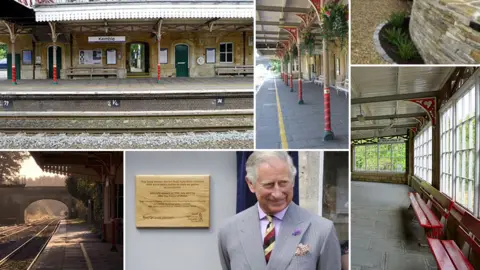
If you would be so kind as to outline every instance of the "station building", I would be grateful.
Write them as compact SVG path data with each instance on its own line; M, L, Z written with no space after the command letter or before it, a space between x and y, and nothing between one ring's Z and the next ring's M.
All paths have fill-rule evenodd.
M187 77L215 77L223 67L234 68L236 75L248 75L244 67L253 66L253 1L178 1L166 3L162 1L124 1L118 2L102 0L94 1L56 0L6 0L6 7L0 13L0 43L8 44L8 78L15 74L16 80L27 79L45 79L92 78L97 77L138 78ZM15 54L15 65L12 65L12 54Z

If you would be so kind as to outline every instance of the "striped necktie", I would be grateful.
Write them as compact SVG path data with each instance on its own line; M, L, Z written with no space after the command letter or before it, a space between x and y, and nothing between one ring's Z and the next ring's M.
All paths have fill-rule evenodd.
M275 229L273 221L273 217L267 214L267 218L269 222L267 226L266 232L263 243L264 253L267 264L268 264L269 260L275 244Z

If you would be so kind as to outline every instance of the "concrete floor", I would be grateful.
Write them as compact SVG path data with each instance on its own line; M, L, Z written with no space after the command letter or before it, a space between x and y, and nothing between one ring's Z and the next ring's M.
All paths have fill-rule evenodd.
M352 231L351 250L352 270L412 270L437 269L435 260L428 247L420 247L418 243L426 244L425 233L416 221L413 211L408 209L410 202L408 198L409 186L401 185L351 181L351 213Z
M32 92L39 91L77 91L80 93L84 91L109 92L116 92L127 91L131 92L140 91L185 91L208 90L223 90L227 91L244 90L248 90L253 92L253 77L215 77L211 78L162 78L159 84L155 78L143 78L113 79L97 78L92 80L88 79L71 79L67 80L63 79L58 81L58 85L53 85L53 80L25 80L27 79L18 80L18 85L12 85L11 80L0 80L0 90L4 93L16 92L19 91L24 92L28 91Z
M332 89L330 103L331 101L331 123L332 129L335 135L335 139L330 141L324 141L324 101L323 90L321 87L310 82L303 82L303 99L305 103L302 105L298 105L298 81L295 79L294 86L295 92L290 92L290 88L288 88L280 78L276 78L274 74L270 74L265 79L264 83L258 90L256 94L256 149L276 149L284 147L281 141L281 133L285 133L285 138L289 149L348 149L349 145L348 134L349 130L348 105L349 100L346 94ZM279 118L281 118L284 124L283 131L280 127ZM278 104L281 106L282 117L279 117Z

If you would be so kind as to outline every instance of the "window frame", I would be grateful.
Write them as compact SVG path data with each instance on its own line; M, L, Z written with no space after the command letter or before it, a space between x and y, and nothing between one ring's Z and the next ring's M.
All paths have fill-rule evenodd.
M233 64L234 62L234 43L232 42L220 42L219 45L219 63L222 64ZM227 47L228 44L231 44L232 46L232 52L228 52ZM232 55L232 61L230 62L227 61L228 59L227 55L230 54ZM224 44L225 44L225 52L222 52L221 49L221 45ZM221 61L221 55L224 54L225 54L225 61Z
M365 172L388 173L405 173L406 171L407 163L405 163L405 168L403 171L395 170L393 169L395 164L394 165L394 160L393 151L394 145L398 145L405 144L405 151L404 156L406 162L407 154L407 142L379 142L377 143L371 143L355 145L353 152L353 158L354 166L353 171L358 172ZM379 158L380 150L380 145L390 145L390 162L391 170L379 170L380 166ZM367 146L371 146L375 145L377 149L376 170L367 170L366 156L367 154ZM360 169L356 167L357 147L364 146L365 148L364 152L364 156L365 164L364 169Z
M480 99L480 74L478 69L439 110L440 117L444 115L449 109L452 109L452 118L450 130L452 130L452 134L450 137L451 148L452 157L450 167L451 165L452 177L451 189L452 193L451 196L442 191L445 195L453 200L457 204L475 216L480 217L480 169L478 163L480 152L480 103L479 105ZM457 113L456 108L457 104L471 89L474 93L475 100L474 105L475 112L474 114L476 133L474 140L475 145L473 149L475 154L473 163L475 167L473 173L474 182L473 185L473 209L471 209L456 200L457 192L457 187L456 183L457 173L457 162L456 158L457 148L456 142L457 138ZM442 175L442 168L443 170L442 164L440 164L440 175ZM442 178L440 178L440 187L442 187ZM440 136L440 145L442 145L442 141Z
M414 176L425 181L431 185L432 185L433 159L432 161L433 153L433 147L432 143L433 137L433 130L432 123L430 122L424 126L420 132L414 137L414 147L413 151L414 155L414 162L413 166L414 172ZM426 133L430 133L430 137L426 139L422 136ZM417 150L422 153L417 157ZM425 179L424 177L420 174L425 174Z

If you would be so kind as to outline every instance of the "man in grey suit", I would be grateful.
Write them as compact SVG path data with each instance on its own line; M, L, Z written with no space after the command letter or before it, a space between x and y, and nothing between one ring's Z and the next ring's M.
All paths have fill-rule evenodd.
M250 156L246 164L246 181L251 192L256 194L258 203L229 219L219 232L219 252L223 270L315 270L341 270L340 247L333 222L311 213L292 202L294 181L297 171L288 152L265 152L257 151Z

